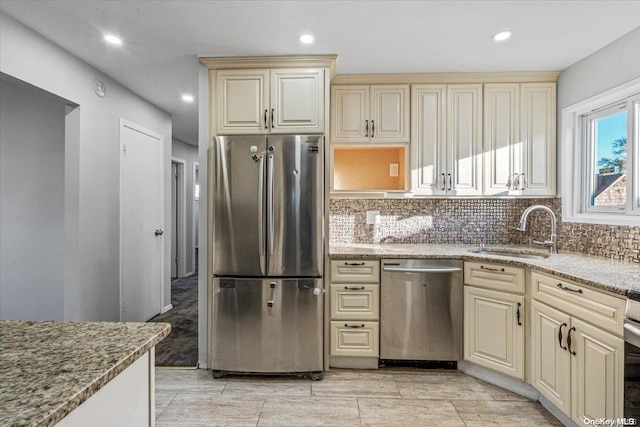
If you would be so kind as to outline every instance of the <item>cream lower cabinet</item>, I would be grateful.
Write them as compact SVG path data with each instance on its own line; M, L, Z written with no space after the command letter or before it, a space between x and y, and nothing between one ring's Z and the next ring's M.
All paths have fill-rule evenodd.
M598 311L614 318L621 310L622 300L603 293L599 298L577 284L532 272L533 296L550 298L556 289L567 293L568 298L558 299L559 307L553 307L534 299L532 305L531 384L553 404L574 420L577 424L582 425L584 419L615 419L623 416L624 370L624 342L619 333L612 333L593 325L575 316L583 315L582 308L588 305L595 306L594 316ZM587 313L586 320L597 319ZM569 303L568 299L576 299L576 304Z
M357 368L374 368L378 366L379 350L379 321L380 305L379 260L333 260L331 264L330 293L330 311L331 315L330 328L330 366L334 367Z
M465 285L464 294L464 335L465 339L464 354L464 359L519 379L524 379L524 296L473 287Z
M480 365L519 379L524 380L525 350L524 344L525 334L525 292L524 269L501 264L468 261L464 265L464 359Z

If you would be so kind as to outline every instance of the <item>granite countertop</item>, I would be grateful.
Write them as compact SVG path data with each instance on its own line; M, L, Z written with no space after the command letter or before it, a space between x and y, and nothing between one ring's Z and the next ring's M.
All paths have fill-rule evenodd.
M170 331L170 324L164 323L68 322L42 321L0 321L0 426L52 426L63 418L168 335Z
M357 244L335 243L330 245L329 258L437 258L460 259L472 261L489 261L516 266L529 267L535 270L578 282L594 288L624 295L631 289L640 288L640 263L633 263L573 253L557 253L543 259L526 259L493 255L472 253L478 246L455 244ZM549 252L521 246L500 246L494 248L488 246L485 250L498 249L508 249L515 252L536 253L544 254Z

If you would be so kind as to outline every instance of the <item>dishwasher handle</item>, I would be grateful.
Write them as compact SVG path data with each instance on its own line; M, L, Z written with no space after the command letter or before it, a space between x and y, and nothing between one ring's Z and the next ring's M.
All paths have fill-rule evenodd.
M397 272L420 273L455 273L463 271L458 267L433 267L419 268L397 267L389 267L385 265L383 268L383 271L392 272Z

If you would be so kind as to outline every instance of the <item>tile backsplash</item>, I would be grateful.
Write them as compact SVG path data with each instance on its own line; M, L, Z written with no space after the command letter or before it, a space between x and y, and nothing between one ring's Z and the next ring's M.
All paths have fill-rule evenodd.
M527 233L516 230L522 212L530 205L541 204L551 207L558 217L558 248L562 250L640 262L640 227L567 223L561 221L561 198L523 199L336 199L330 199L330 242L336 243L453 243L498 245L503 244L526 244L530 239L545 240L549 238L550 222L546 213L536 212L530 216ZM373 225L366 225L366 211L380 211L380 223Z

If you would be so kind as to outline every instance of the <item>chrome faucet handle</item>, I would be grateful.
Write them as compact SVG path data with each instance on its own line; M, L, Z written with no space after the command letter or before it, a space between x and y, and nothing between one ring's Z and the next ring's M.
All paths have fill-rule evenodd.
M552 245L555 243L551 240L541 241L532 240L531 242L534 244L543 245Z

